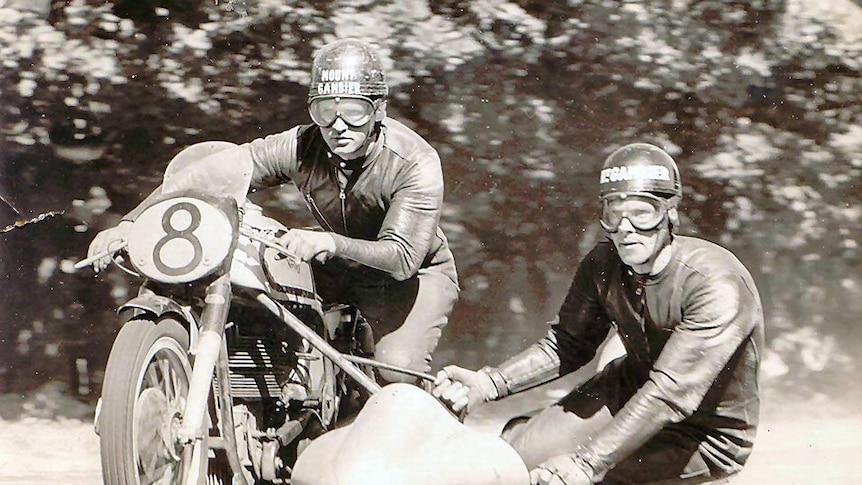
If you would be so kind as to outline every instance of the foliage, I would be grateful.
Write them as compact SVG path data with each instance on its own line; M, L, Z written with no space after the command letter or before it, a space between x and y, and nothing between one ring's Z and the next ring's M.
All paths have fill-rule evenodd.
M0 10L2 180L0 193L21 211L66 210L63 219L5 235L3 317L7 335L0 348L20 369L27 364L55 374L61 369L35 357L63 338L53 353L67 357L89 351L97 362L105 352L79 345L91 338L111 341L110 309L129 294L132 282L117 273L94 280L69 269L96 231L114 222L155 186L166 161L185 144L205 139L243 141L305 122L305 83L314 49L340 36L362 37L380 44L393 86L390 114L413 125L442 153L447 177L447 208L443 223L456 253L464 292L437 360L479 365L505 357L540 334L565 292L575 263L600 235L594 223L595 172L601 158L617 145L637 139L661 144L679 160L686 185L685 231L716 240L734 251L754 271L770 322L767 376L791 386L814 375L852 376L860 334L851 317L862 313L859 248L853 236L862 233L858 184L862 163L861 8L849 0L764 0L560 1L293 1L74 0L56 3L47 17L7 8ZM299 205L287 189L262 202L283 219ZM39 381L6 373L0 387L26 386Z

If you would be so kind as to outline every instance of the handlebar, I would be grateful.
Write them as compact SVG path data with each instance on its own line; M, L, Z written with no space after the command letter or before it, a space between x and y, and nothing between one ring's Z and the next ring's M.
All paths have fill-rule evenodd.
M245 224L240 226L240 234L275 250L286 257L289 264L294 265L300 264L301 260L291 253L285 247L281 245L273 238L266 236L266 232ZM95 262L104 258L112 255L124 249L128 246L128 242L123 240L120 246L115 248L103 251L80 261L74 264L73 269L79 270L91 265Z
M76 270L78 270L91 265L95 262L102 259L107 256L110 256L124 249L128 246L128 241L122 241L121 245L117 248L106 250L102 252L87 258L76 263L73 267Z
M287 248L281 245L273 238L266 236L266 232L243 223L240 227L240 234L256 242L258 242L270 248L274 249L287 258L289 265L297 265L302 262L298 257L287 250Z

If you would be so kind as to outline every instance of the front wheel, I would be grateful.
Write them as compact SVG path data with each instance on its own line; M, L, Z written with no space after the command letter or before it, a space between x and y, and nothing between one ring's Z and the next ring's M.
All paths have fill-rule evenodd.
M183 455L192 457L189 468L205 479L208 449L206 442L197 441L192 453L184 452L176 439L188 393L191 376L191 367L188 357L189 336L187 331L176 321L168 318L154 322L147 320L131 320L123 326L114 343L108 360L102 396L102 406L99 418L100 442L104 483L111 485L177 484L182 480Z

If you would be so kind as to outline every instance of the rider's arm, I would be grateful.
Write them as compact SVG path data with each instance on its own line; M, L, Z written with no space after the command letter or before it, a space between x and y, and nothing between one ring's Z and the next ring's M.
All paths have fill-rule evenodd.
M583 448L582 455L601 477L605 471L637 449L666 425L682 421L694 413L719 374L755 327L760 309L754 288L749 288L740 275L725 273L709 277L699 274L691 277L697 281L687 284L683 296L682 321L673 331L649 375L649 379L624 406L608 426L595 435Z
M599 260L603 259L604 248L598 246L580 264L572 284L556 319L547 335L539 341L497 367L485 369L497 388L498 397L528 389L575 371L590 361L596 354L598 348L607 336L611 327L609 318L599 300L602 277L598 270Z
M299 166L298 150L300 131L303 127L298 126L289 130L257 139L243 145L251 156L254 168L251 183L253 189L272 187L291 181Z
M444 188L441 164L436 152L429 148L411 156L411 162L391 173L392 179L378 182L392 195L386 215L375 240L363 240L332 233L336 246L335 255L387 273L397 280L405 280L416 274L431 248L432 242L437 236L437 230L443 199Z
M437 232L444 191L441 163L436 151L428 147L419 149L410 155L400 167L390 172L391 179L378 181L384 191L392 195L387 212L376 240L357 239L335 233L330 233L335 243L334 255L387 273L397 280L405 280L415 275L428 253ZM297 154L298 128L251 142L254 165L253 186L274 185L288 181L297 167Z

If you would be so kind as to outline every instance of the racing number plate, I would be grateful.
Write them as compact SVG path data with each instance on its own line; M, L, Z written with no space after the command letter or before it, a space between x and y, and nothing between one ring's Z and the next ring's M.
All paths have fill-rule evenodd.
M166 283L184 283L197 280L213 272L223 262L230 252L233 236L233 228L226 214L211 204L193 197L178 197L159 202L148 208L136 219L128 237L128 252L132 263L139 272L150 279Z

